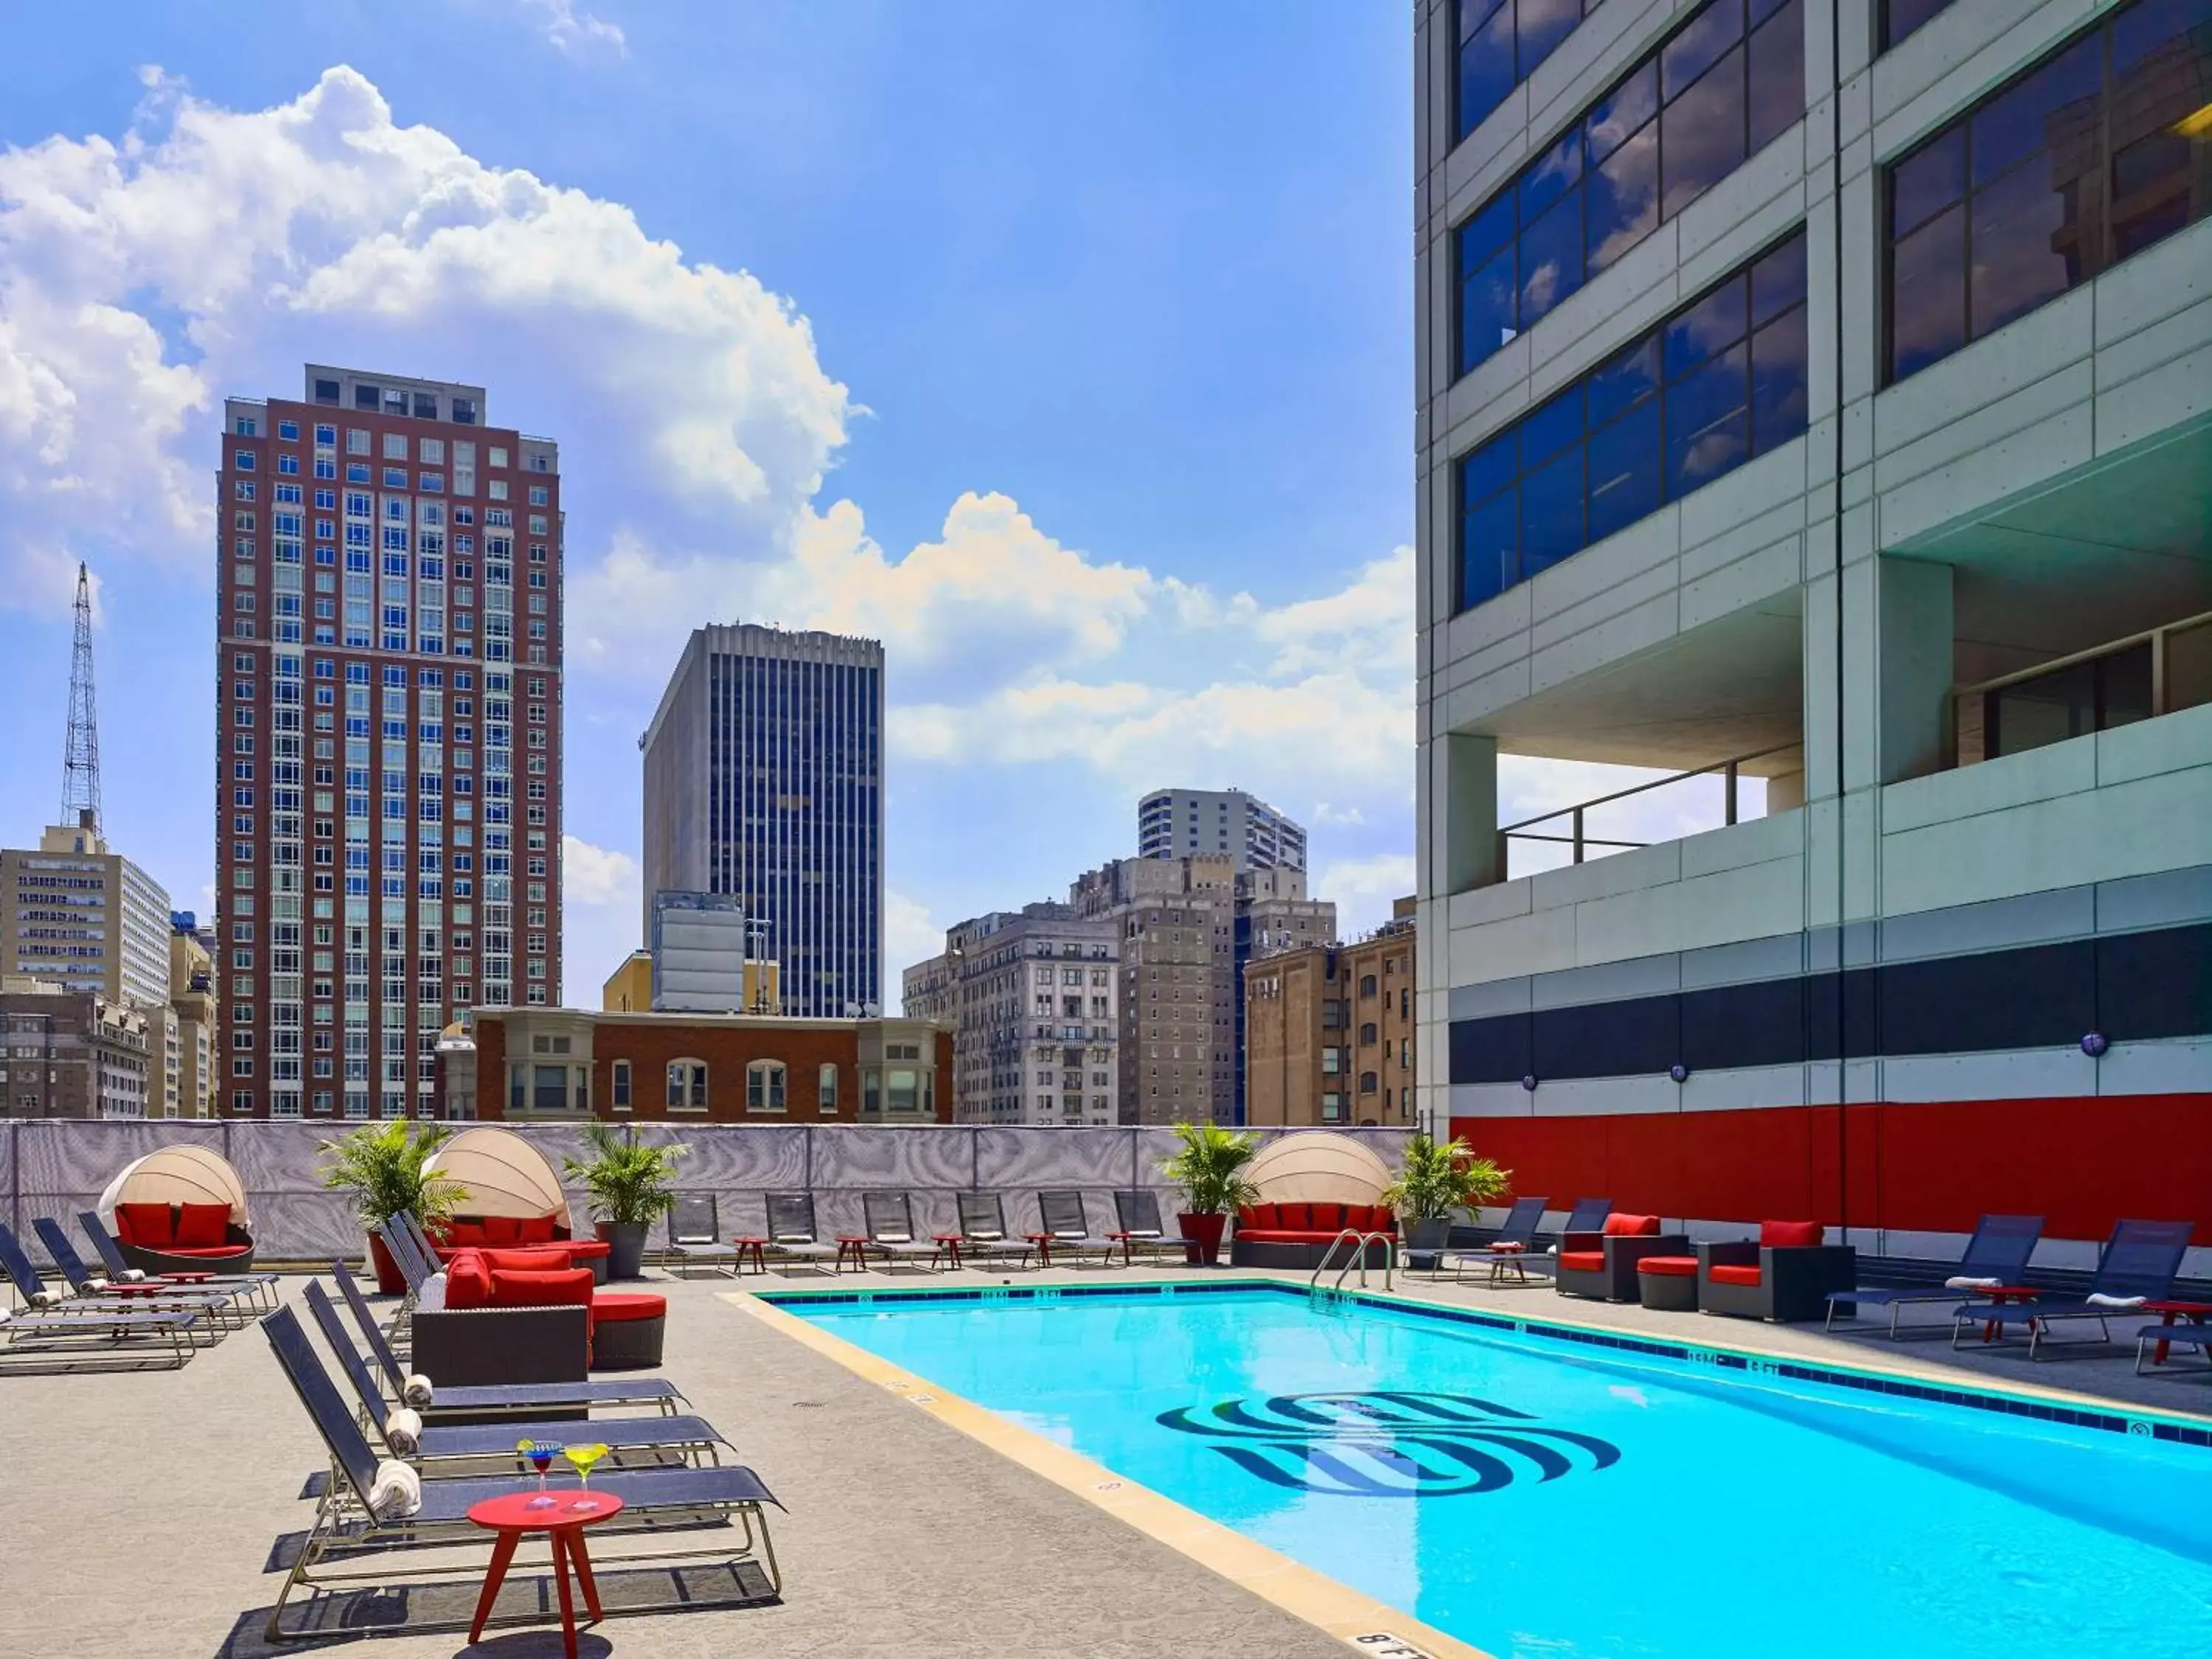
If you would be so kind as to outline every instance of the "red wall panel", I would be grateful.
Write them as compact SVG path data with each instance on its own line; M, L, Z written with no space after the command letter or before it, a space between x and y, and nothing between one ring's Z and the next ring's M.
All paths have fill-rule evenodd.
M1453 1133L1514 1171L1516 1192L1547 1194L1559 1209L1583 1194L1607 1195L1623 1210L1705 1220L1819 1219L1888 1229L1967 1232L1983 1212L2043 1213L2050 1237L2101 1239L2120 1217L2197 1220L2198 1243L2212 1244L2212 1094L1782 1107L1741 1111L1453 1120Z

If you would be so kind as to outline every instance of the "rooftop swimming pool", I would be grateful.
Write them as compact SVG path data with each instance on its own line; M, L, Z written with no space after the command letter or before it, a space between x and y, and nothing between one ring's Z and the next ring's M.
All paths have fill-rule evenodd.
M2196 1658L2212 1640L2212 1444L2174 1419L2055 1409L2045 1401L1886 1384L1738 1355L1634 1342L1354 1297L1316 1298L1284 1286L1159 1287L768 1297L790 1313L1503 1659L2056 1659L2087 1655Z

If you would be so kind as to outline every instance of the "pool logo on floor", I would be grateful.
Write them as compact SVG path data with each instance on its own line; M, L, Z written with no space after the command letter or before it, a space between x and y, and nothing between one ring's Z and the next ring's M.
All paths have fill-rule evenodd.
M1544 1425L1528 1413L1474 1396L1425 1392L1379 1391L1276 1395L1256 1402L1236 1398L1206 1407L1182 1407L1158 1415L1165 1428L1209 1438L1217 1450L1247 1472L1278 1486L1324 1494L1370 1497L1456 1497L1499 1490L1529 1474L1547 1482L1580 1468L1601 1470L1620 1460L1620 1448L1599 1437Z

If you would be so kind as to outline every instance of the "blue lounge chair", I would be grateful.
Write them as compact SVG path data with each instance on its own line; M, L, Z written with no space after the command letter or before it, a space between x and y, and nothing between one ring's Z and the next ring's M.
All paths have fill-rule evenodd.
M2015 1285L2037 1246L2044 1223L2040 1216L1983 1215L1953 1278L1990 1279L2001 1285ZM1890 1310L1888 1336L1898 1339L1898 1311L1905 1305L1954 1302L1960 1290L1924 1286L1856 1287L1828 1293L1825 1329L1832 1329L1839 1306L1850 1310L1845 1317L1856 1317L1859 1305L1887 1306Z
M2159 1324L2143 1326L2137 1333L2135 1372L2138 1376L2143 1374L2146 1352L2161 1344L2170 1347L2193 1346L2208 1359L2212 1359L2212 1326L2199 1324L2176 1326Z
M2031 1358L2039 1358L2039 1345L2054 1322L2090 1319L2099 1321L2104 1340L2110 1342L2109 1318L2131 1311L2126 1302L2164 1299L2170 1292L2195 1227L2191 1222L2160 1222L2124 1219L2118 1223L2105 1248L2089 1291L2082 1297L2019 1304L1971 1303L1954 1310L1953 1347L1958 1347L1960 1331L1977 1326L1993 1328L2024 1323L2028 1328ZM2094 1296L2112 1299L2100 1303L2088 1299Z
M172 1308L126 1313L83 1298L69 1299L50 1291L11 1231L0 1223L0 1272L11 1282L27 1311L14 1311L0 1327L0 1358L9 1370L143 1368L163 1359L179 1370L200 1345L201 1334L214 1335L198 1310ZM142 1341L166 1345L160 1350L135 1345Z
M678 1403L689 1403L670 1381L656 1377L441 1387L433 1376L433 1411L471 1413L542 1414L550 1411L612 1406L657 1406L664 1414L674 1415ZM392 1399L399 1398L406 1373L344 1262L334 1262L331 1273Z
M118 1243L94 1211L77 1212L78 1224L94 1249L111 1283L142 1281L150 1276L132 1267L123 1253ZM271 1311L276 1304L274 1288L280 1275L270 1271L234 1274L217 1273L196 1279L188 1288L206 1291L220 1290L237 1295L251 1291L264 1307Z
M1601 1231L1612 1210L1612 1202L1608 1198L1584 1198L1577 1200L1570 1212L1569 1219L1561 1232Z
M423 1481L420 1507L407 1517L379 1518L369 1506L379 1461L289 1306L260 1322L276 1358L326 1445L336 1475L319 1498L316 1513L272 1610L265 1632L270 1642L296 1639L307 1632L283 1627L284 1607L300 1587L382 1584L417 1574L374 1564L348 1571L319 1571L329 1557L401 1547L449 1547L470 1540L488 1541L465 1518L471 1504L525 1489L515 1476ZM763 1505L778 1502L751 1468L728 1465L604 1473L592 1489L619 1495L625 1508L602 1528L611 1534L645 1534L650 1540L642 1553L610 1559L593 1550L595 1570L708 1557L735 1568L750 1561L765 1572L772 1595L780 1594L781 1579ZM669 1547L674 1538L724 1534L732 1524L742 1528L738 1540L681 1551Z
M1496 1235L1487 1244L1468 1250L1447 1250L1439 1254L1437 1270L1440 1275L1447 1261L1454 1265L1455 1279L1462 1278L1469 1263L1489 1267L1493 1283L1504 1267L1512 1267L1525 1281L1528 1256L1533 1252L1535 1238L1549 1200L1544 1196L1516 1198Z
M234 1291L193 1285L171 1285L160 1279L144 1281L127 1291L112 1287L92 1273L56 1220L41 1216L32 1223L51 1260L73 1292L87 1306L111 1311L198 1310L234 1328L246 1322Z
M420 1463L513 1457L519 1439L590 1438L611 1448L611 1468L625 1465L625 1454L643 1454L646 1463L673 1467L693 1463L720 1464L720 1447L735 1450L704 1419L695 1416L649 1415L622 1419L601 1419L581 1427L575 1419L501 1422L478 1425L426 1425L413 1453L401 1453L385 1438L384 1427L393 1407L383 1400L374 1375L356 1347L335 1306L319 1282L310 1281L303 1297L339 1367L352 1385L360 1407L360 1420L384 1455Z

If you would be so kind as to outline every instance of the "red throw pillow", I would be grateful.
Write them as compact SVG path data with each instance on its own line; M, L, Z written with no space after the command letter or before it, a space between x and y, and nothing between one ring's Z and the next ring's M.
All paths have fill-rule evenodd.
M1608 1216L1602 1230L1604 1237L1656 1237L1661 1231L1661 1218L1655 1216L1644 1216L1613 1212Z
M140 1248L159 1249L174 1243L174 1218L172 1206L167 1203L135 1202L117 1204L115 1210L118 1233L121 1242Z
M491 1270L481 1249L465 1248L457 1251L447 1268L447 1307L458 1310L485 1306L491 1301Z
M514 1271L495 1267L490 1268L490 1301L494 1307L525 1307L573 1304L590 1306L594 1284L590 1270L562 1268L547 1271Z
M204 1204L186 1203L180 1205L173 1243L177 1246L197 1248L220 1246L228 1242L227 1231L230 1215L230 1206L220 1203Z
M1328 1232L1333 1235L1348 1224L1347 1213L1349 1206L1333 1202L1316 1202L1309 1205L1308 1227L1310 1231Z
M495 1271L528 1272L568 1271L574 1266L566 1249L534 1249L516 1248L488 1249L482 1253L488 1266Z
M477 1220L453 1218L441 1224L442 1242L455 1248L482 1247L488 1242L481 1222Z
M1804 1248L1819 1246L1823 1243L1824 1227L1817 1221L1768 1221L1760 1224L1759 1243L1763 1248Z
M524 1245L550 1243L555 1239L555 1218L550 1214L523 1218L519 1223L518 1243Z
M520 1243L520 1223L518 1218L496 1216L483 1218L482 1223L486 1243L495 1247L511 1247Z
M1278 1207L1274 1203L1256 1203L1240 1214L1240 1227L1244 1229L1271 1230L1276 1227Z

